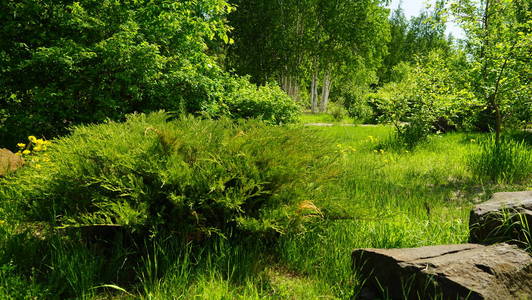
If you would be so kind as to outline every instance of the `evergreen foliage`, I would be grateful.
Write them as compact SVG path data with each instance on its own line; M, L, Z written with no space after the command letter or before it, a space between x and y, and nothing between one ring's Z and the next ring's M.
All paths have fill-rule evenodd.
M184 238L193 234L205 237L215 234L223 235L234 231L282 233L295 224L302 211L297 208L305 199L304 194L319 187L319 183L334 175L334 147L307 128L268 127L257 121L236 123L226 119L216 121L187 118L169 121L166 113L155 113L148 115L131 115L125 123L109 123L76 128L69 136L57 140L45 154L34 157L30 167L1 183L0 202L13 210L10 214L13 218L28 221L43 221L62 226L119 225L134 231L171 232Z

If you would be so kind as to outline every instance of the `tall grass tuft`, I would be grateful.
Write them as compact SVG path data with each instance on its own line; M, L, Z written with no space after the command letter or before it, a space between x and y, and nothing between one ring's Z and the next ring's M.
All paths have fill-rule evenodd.
M490 137L479 142L480 147L479 151L470 155L468 159L468 165L476 179L488 179L495 182L504 183L502 182L511 183L525 180L530 178L532 174L532 151L527 147L523 141L517 141L510 139L502 139L497 143L493 135Z

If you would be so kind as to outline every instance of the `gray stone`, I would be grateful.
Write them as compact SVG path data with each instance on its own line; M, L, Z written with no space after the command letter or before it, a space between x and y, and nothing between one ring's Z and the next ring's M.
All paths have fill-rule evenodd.
M366 280L362 292L357 298L362 299L390 298L395 299L498 299L532 299L532 257L526 252L513 245L501 244L486 246L474 244L431 246L417 248L395 249L356 249L352 255L354 269L358 272L362 280Z
M7 149L0 149L0 177L1 177L13 172L19 168L24 164L24 160L19 156L14 154L14 153Z
M509 242L524 246L528 246L526 242L527 238L525 235L530 234L530 226L532 223L532 191L524 191L522 192L513 192L495 193L489 201L477 205L471 210L469 224L470 232L469 242L488 244L499 242Z

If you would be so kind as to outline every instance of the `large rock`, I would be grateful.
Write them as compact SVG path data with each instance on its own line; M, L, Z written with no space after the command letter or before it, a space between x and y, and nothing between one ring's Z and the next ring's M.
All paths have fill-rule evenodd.
M390 298L395 299L498 299L532 299L532 257L526 252L513 245L505 244L499 244L488 246L473 244L434 246L400 249L359 249L354 251L352 255L354 269L360 273L362 280L366 280L363 291L358 297L364 299Z
M24 164L24 163L23 159L19 156L14 154L14 153L7 149L0 149L0 177L7 175L9 173L13 172Z
M524 191L522 192L513 192L495 193L489 201L480 204L474 207L471 212L469 224L470 230L469 242L487 244L499 242L512 242L526 246L527 234L530 235L530 225L532 225L532 191Z

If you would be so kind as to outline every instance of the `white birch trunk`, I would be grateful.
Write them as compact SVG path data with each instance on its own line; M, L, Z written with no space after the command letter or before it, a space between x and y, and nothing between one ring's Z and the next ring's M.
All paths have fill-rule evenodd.
M311 88L311 111L314 113L318 112L318 99L317 86L318 82L317 77L317 72L314 72L312 77Z
M324 76L323 82L322 93L321 101L320 106L320 111L323 112L327 112L327 108L329 100L329 98L331 83L330 73L328 71Z

